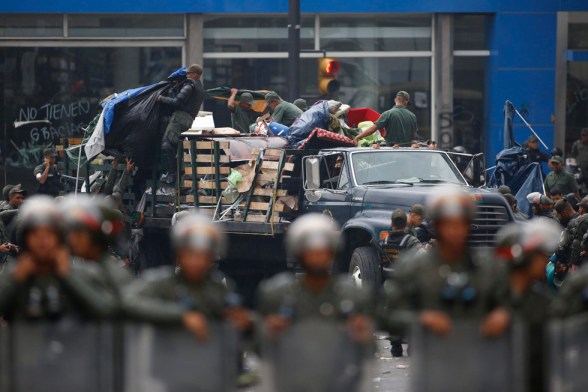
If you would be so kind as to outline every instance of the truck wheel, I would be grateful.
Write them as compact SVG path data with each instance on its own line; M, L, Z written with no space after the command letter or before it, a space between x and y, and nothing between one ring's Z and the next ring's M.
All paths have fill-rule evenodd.
M380 259L376 250L371 247L368 246L356 248L352 255L350 263L349 271L355 283L359 286L367 285L376 290L381 286L382 280L382 274L380 264Z

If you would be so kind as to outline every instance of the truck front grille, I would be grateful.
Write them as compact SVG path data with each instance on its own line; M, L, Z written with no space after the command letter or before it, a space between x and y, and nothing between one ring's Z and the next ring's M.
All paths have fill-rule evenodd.
M471 246L478 247L494 247L495 235L498 230L510 222L508 213L506 207L497 205L479 205L471 228L470 239L469 241Z

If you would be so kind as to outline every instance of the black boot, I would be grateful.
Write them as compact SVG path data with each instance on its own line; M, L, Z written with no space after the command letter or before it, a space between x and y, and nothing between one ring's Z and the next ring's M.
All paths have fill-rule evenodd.
M398 358L403 356L403 350L401 338L397 340L391 340L391 353L392 357Z

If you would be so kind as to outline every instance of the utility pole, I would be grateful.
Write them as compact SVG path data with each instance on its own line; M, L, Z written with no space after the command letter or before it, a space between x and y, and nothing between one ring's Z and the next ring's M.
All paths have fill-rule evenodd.
M299 91L300 79L300 22L301 18L300 13L300 0L289 0L288 27L288 97L291 102L300 97Z

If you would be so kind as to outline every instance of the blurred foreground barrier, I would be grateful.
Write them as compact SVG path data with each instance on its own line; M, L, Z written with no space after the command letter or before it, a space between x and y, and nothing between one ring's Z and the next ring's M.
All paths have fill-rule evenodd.
M233 391L236 384L238 352L238 342L237 333L233 327L227 324L210 323L209 334L207 342L201 342L191 333L181 328L158 328L151 325L125 325L125 392L220 392Z
M82 323L68 317L55 322L33 323L16 322L11 328L1 328L0 333L0 391L5 392L77 392L81 391L94 392L109 392L113 390L113 328L108 325Z
M277 339L265 336L262 344L263 366L262 377L264 391L295 392L349 392L370 391L372 386L373 348L372 344L360 345L353 342L343 327L335 323L318 320L308 320L294 323Z
M550 390L554 392L583 392L588 391L588 370L586 367L586 361L588 358L588 315L581 314L564 320L553 321L550 325Z
M446 337L440 337L419 326L414 326L411 330L410 340L412 392L497 392L525 392L525 335L520 324L515 323L506 334L498 338L490 339L483 338L480 334L480 323L476 321L455 321L452 327L452 333Z

